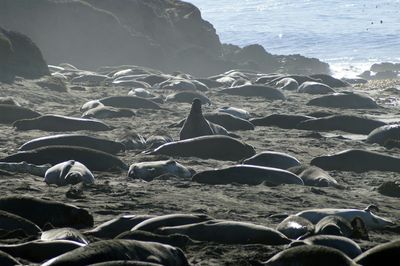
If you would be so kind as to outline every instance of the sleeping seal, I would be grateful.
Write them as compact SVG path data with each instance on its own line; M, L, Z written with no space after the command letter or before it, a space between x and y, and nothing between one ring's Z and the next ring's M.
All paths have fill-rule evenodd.
M146 181L150 181L159 176L167 174L176 176L182 178L189 178L192 176L192 172L181 164L173 160L168 160L166 161L153 161L136 163L131 165L128 172L128 177L136 179L142 179Z
M271 87L260 85L243 85L241 86L224 89L220 91L222 93L231 95L248 96L257 96L266 98L268 100L285 100L286 98L283 93L279 90Z
M82 182L86 184L93 184L95 180L93 175L87 167L81 163L73 160L69 160L55 165L47 170L45 174L44 181L48 184L55 184L59 186L64 186L68 184L74 185Z
M375 100L368 96L354 93L350 92L344 93L338 93L327 95L312 99L306 104L309 106L316 106L325 107L338 108L359 109L374 109L379 108L379 106L375 101Z
M270 167L282 169L286 169L297 166L301 165L301 164L298 159L290 155L284 153L272 151L266 151L255 155L243 161L243 164L249 165L253 165L266 167Z

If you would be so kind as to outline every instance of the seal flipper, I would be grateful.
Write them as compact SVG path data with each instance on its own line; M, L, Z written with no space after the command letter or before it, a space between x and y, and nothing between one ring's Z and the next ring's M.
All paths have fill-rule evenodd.
M72 167L75 163L75 161L74 160L70 160L66 162L65 163L60 173L60 178L61 178L65 179L68 173Z

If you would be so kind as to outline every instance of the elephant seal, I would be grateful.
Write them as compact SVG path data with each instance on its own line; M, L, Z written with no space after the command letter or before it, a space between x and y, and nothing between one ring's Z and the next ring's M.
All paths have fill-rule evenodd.
M100 238L114 238L119 235L126 231L128 231L138 224L148 219L156 217L153 215L123 215L103 223L90 230L84 232L85 236L86 235L92 236Z
M10 245L0 244L0 250L9 254L16 257L36 263L40 263L78 248L85 246L84 244L72 241L66 240L56 240L52 241L31 241L19 244L12 244Z
M146 181L151 181L155 178L162 175L167 174L176 176L182 178L192 178L192 171L181 164L173 160L168 160L166 161L153 161L136 163L131 165L128 171L128 177L136 179L142 179Z
M268 86L258 85L243 85L237 87L229 88L221 90L220 93L232 95L245 96L251 97L252 96L257 96L266 98L268 100L285 100L286 98L283 93L279 90Z
M329 247L336 249L346 254L349 258L353 259L358 256L363 252L360 247L357 243L350 239L346 237L341 236L323 235L318 235L316 236L312 236L304 240L299 241L295 241L289 244L289 248L292 247L304 245L317 245Z
M166 90L188 91L195 91L198 89L197 88L190 80L184 79L179 79L173 78L160 83L158 87L161 89Z
M326 107L335 108L358 109L376 109L380 107L375 101L375 100L368 96L350 92L344 93L337 93L329 95L325 95L317 98L312 99L306 104L309 106L313 106Z
M48 184L55 184L59 186L64 186L68 184L74 185L82 182L86 184L93 184L95 181L94 176L90 170L86 166L79 162L73 160L69 160L55 165L47 170L44 177L44 181Z
M273 114L262 118L256 118L250 119L250 122L256 126L275 126L286 129L296 129L298 124L303 121L311 119L315 118L314 117L303 115L297 115L277 114Z
M168 133L160 131L161 132L157 132L146 139L146 146L153 149L154 147L154 149L164 144L169 143L174 141L173 139Z
M54 226L59 227L72 227L78 229L93 226L93 216L86 210L70 204L65 204L60 202L41 199L25 196L11 196L7 197L0 197L0 210L6 211L22 217L34 223L40 227L43 228L45 224L50 223Z
M400 182L398 181L386 181L382 183L381 183L377 189L377 191L381 194L386 196L400 198Z
M205 95L196 91L181 91L183 92L178 92L171 94L167 96L165 101L168 102L173 102L188 103L192 103L194 99L200 99L200 100L203 105L206 104L211 105L211 100Z
M145 231L137 230L133 231L130 231L124 232L114 238L117 239L125 239L141 241L150 242L156 242L158 243L170 245L176 247L183 248L193 241L188 237L184 235L178 234L173 234L165 236L166 235L161 235Z
M57 165L56 164L71 160L79 161L92 171L103 171L128 169L128 166L117 157L101 151L87 148L72 146L46 146L44 147L28 151L24 151L13 154L1 159L0 162L25 162L38 165L45 164Z
M229 135L226 129L221 126L211 123L205 119L202 113L201 103L200 99L195 98L192 103L191 110L182 127L179 134L180 136L180 140L182 140L208 135Z
M286 236L291 239L297 239L300 237L313 233L315 229L314 225L308 220L302 217L294 215L290 215L281 222L280 223L276 228L276 230L277 230Z
M156 96L152 94L151 94L149 90L148 90L143 87L144 88L138 88L132 89L132 90L128 92L128 96L136 96L138 97L151 99L152 98Z
M169 214L167 215L163 215L154 217L143 221L132 228L131 231L139 230L153 232L159 228L169 226L175 226L189 224L197 223L214 219L208 215L200 214Z
M253 147L245 143L228 136L214 135L209 136L204 136L188 139L181 141L171 142L163 145L157 148L153 151L147 152L147 154L155 155L156 154L162 154L170 156L183 157L196 157L204 159L212 159L219 160L236 161L253 156L256 153Z
M17 260L8 254L2 251L0 251L0 265L6 266L10 266L21 265Z
M56 115L45 115L30 119L25 119L19 120L13 123L13 127L14 127L18 130L31 130L54 131L76 131L80 130L99 131L107 131L112 129L111 127L104 123L98 120L78 118Z
M110 118L131 117L136 115L135 112L130 109L119 108L115 108L110 106L98 106L94 108L89 110L82 114L82 118L86 118L88 119L92 118L99 119Z
M311 160L310 164L317 166L325 170L353 171L356 172L379 171L383 171L400 172L400 158L388 155L370 151L355 149L350 149L331 155L320 156L315 158Z
M314 233L317 235L331 235L342 236L350 238L354 238L366 240L370 240L369 239L368 233L365 225L363 221L360 217L356 217L350 221L340 216L334 215L328 215L323 218L315 225L315 229Z
M366 142L369 143L377 143L380 145L384 145L390 140L400 140L400 124L394 124L392 125L384 125L380 127L376 128L372 131L371 131L367 137Z
M337 181L325 171L318 167L313 166L309 167L305 166L298 165L300 166L295 166L288 169L287 170L299 176L303 181L305 186L326 187L333 187L341 189L343 189L343 186L339 185Z
M263 265L274 266L284 266L288 265L305 266L318 266L322 265L327 266L335 266L339 265L344 266L354 266L359 265L352 261L349 257L342 252L334 248L318 245L305 245L303 246L293 247L282 251L275 255L267 261L263 263Z
M300 122L297 126L298 129L313 130L324 130L322 131L340 130L346 132L357 134L368 134L375 129L382 126L386 125L386 123L378 120L370 119L364 117L360 117L349 115L334 115L320 118L316 118L307 120Z
M275 86L281 90L296 91L298 90L299 86L298 82L295 79L291 78L283 78L275 83Z
M60 228L52 229L45 231L44 230L41 234L40 240L45 241L63 240L67 240L76 242L81 243L85 245L87 245L89 242L83 234L79 231L73 228L70 228L66 227L64 228Z
M387 226L393 225L393 222L387 219L378 216L372 213L372 209L377 209L375 206L371 205L366 208L367 209L362 210L356 209L338 209L332 208L318 209L314 209L302 211L296 214L296 215L307 219L314 224L316 224L322 219L327 216L332 215L339 216L346 219L350 224L353 220L353 219L357 217L361 218L365 225L369 229L381 229Z
M37 138L29 141L23 144L19 149L21 151L26 151L44 147L49 146L74 146L88 148L97 150L112 154L117 154L117 153L125 151L125 145L119 142L109 140L92 136L83 135L79 134L60 134L58 135L54 135Z
M199 223L194 223L180 226L160 227L159 232L163 234L180 234L185 235L194 240L201 241L207 241L226 244L253 244L276 245L283 245L292 242L286 236L272 228L245 222L218 220L212 220Z
M250 118L251 117L249 112L243 109L238 108L234 107L230 107L224 106L225 107L218 108L217 111L218 112L226 113L231 115L245 120L249 120Z
M281 169L275 168L258 166L250 165L237 165L215 170L210 170L204 171L197 173L193 176L192 181L200 183L211 184L215 185L218 184L228 184L235 183L252 185L256 185L263 184L269 186L277 186L283 184L293 184L304 185L303 181L296 175L290 172Z
M11 172L16 173L27 173L38 176L42 177L46 174L45 173L51 166L50 164L38 165L26 163L25 161L21 162L16 162L18 163L12 162L0 162L0 170L3 170L8 172L11 173Z
M153 242L146 242L131 240L115 239L117 240L105 240L99 241L63 254L48 261L41 266L61 266L65 265L84 266L91 264L116 260L137 260L158 263L167 266L188 266L189 264L183 252L179 249L174 247Z
M322 83L323 83L331 87L332 88L349 87L350 85L348 82L335 78L330 75L324 74L314 74L310 75L311 78L320 79Z
M314 82L309 81L302 83L298 88L297 92L311 94L329 94L337 92L329 86L325 84L318 82Z
M286 169L297 166L301 165L300 161L294 157L290 155L284 153L272 151L266 151L255 155L243 161L243 164L249 165L253 165L266 167L270 167L282 169Z
M113 261L109 261L100 263L90 264L90 266L164 266L158 263L145 262L141 261L133 260L126 261L128 260L117 260Z
M6 211L0 210L0 229L4 231L11 231L18 230L18 229L22 230L28 235L30 235L37 236L41 230L37 225L26 219L15 214Z
M0 113L2 114L0 118L0 124L11 124L18 120L25 119L30 119L35 118L41 116L41 114L35 111L31 110L30 109L18 106L6 104L0 104Z
M380 244L366 251L354 259L355 262L361 265L366 266L381 265L384 261L396 264L398 257L400 249L400 240L396 240L386 243Z
M104 98L98 100L90 101L86 103L81 107L81 111L86 111L94 107L93 104L102 104L106 106L109 106L117 108L140 109L162 109L158 104L148 99L143 98L134 96L112 96Z

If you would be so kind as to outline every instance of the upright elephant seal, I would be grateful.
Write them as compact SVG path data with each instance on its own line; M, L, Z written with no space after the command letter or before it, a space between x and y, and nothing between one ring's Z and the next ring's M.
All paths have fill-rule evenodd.
M322 96L311 100L306 104L309 106L315 106L326 107L337 108L358 109L375 109L380 107L375 101L375 100L368 96L354 93L350 92L345 93L337 93L329 95Z
M376 246L366 251L353 260L361 265L366 266L373 266L377 265L388 264L386 262L397 264L399 254L400 250L400 240L397 239L388 243L384 243Z
M224 184L237 183L242 184L255 185L264 184L270 186L275 186L283 184L293 184L304 185L303 181L296 175L290 172L281 169L275 168L258 166L250 165L237 165L221 169L204 171L197 173L193 176L192 180L199 183L212 184Z
M185 167L181 164L173 160L169 160L165 161L156 161L144 162L136 163L131 165L128 171L128 177L136 179L142 179L146 181L150 181L159 176L167 174L176 176L182 178L188 178L192 177L193 172L189 169Z
M305 210L298 213L296 215L307 219L314 224L316 224L322 219L327 216L333 215L338 216L345 218L348 222L352 222L354 218L358 217L362 219L365 225L369 229L381 229L387 226L393 225L394 223L387 219L378 216L372 213L372 209L377 209L375 206L371 205L366 208L367 209L362 210L356 209L341 209L329 208L317 209Z
M322 131L340 130L346 132L357 134L368 134L375 129L382 126L386 125L386 123L378 120L370 119L365 117L361 117L350 115L335 115L319 118L311 119L300 122L297 126L298 129L313 130L324 130Z
M0 118L0 124L11 124L18 120L25 119L30 119L35 118L41 116L41 114L35 111L31 110L30 109L18 106L6 104L0 104L0 113L2 114Z
M90 170L86 166L79 162L72 160L60 163L48 169L45 174L44 181L48 184L55 184L59 186L64 186L68 184L74 185L82 182L86 184L93 184L95 181L94 176Z
M30 119L25 119L19 120L13 123L13 126L18 130L31 130L56 131L76 131L80 130L99 131L107 131L112 129L111 127L104 123L98 120L78 118L56 115L45 115Z
M301 165L300 161L296 158L290 155L284 153L272 151L266 151L255 155L243 161L243 164L249 165L253 165L266 167L270 167L282 169L286 169L297 166Z
M196 157L204 159L212 159L219 160L236 161L253 156L256 153L253 147L243 142L227 136L217 135L213 135L209 136L203 136L165 144L157 148L153 151L147 152L147 154L162 154L175 157Z
M370 132L366 140L367 143L377 143L381 145L385 145L389 140L400 140L400 124L395 124L391 125L385 125L377 128Z
M334 248L318 245L306 245L304 246L293 247L282 251L277 254L267 261L263 263L263 265L274 266L287 266L291 265L302 266L322 266L320 265L329 266L353 266L360 265L355 263L346 255L342 252Z
M235 87L221 90L220 92L225 94L243 96L247 96L251 97L252 96L256 97L257 96L266 98L268 100L285 100L286 98L283 93L279 90L268 86L258 85L243 85L241 86Z
M331 155L320 156L313 159L309 164L317 166L325 170L353 171L355 172L378 171L383 171L400 172L400 158L388 155L370 151L364 150L354 149L350 149L352 150L347 150Z
M102 151L107 153L114 154L125 151L125 145L120 142L108 140L107 139L90 136L79 134L59 134L57 135L52 135L33 139L23 144L19 149L21 151L26 151L44 147L49 146L74 146L88 148Z
M11 196L7 197L0 197L0 210L6 211L20 216L34 223L40 227L43 227L46 223L50 223L54 226L59 227L73 227L78 229L93 226L93 217L88 211L69 204L65 204L60 202L41 199L25 196Z
M130 240L115 239L117 240L107 240L99 241L63 254L48 261L41 265L46 266L61 266L65 265L84 266L91 264L116 260L135 260L158 263L165 266L190 266L183 252L179 249L174 247L153 242L146 242Z
M208 241L227 244L254 244L277 245L282 245L290 243L292 241L277 230L264 226L244 222L217 220L212 220L204 222L189 224L180 226L164 227L159 230L161 234L179 234L186 235L193 240L204 241Z
M47 146L29 151L24 151L13 154L1 159L0 162L25 162L38 165L47 164L55 165L69 160L74 160L80 162L93 171L103 171L128 169L128 166L117 157L101 151L81 147L71 146Z
M182 140L208 135L229 135L226 129L221 126L211 123L205 119L202 113L201 103L200 99L196 99L193 100L190 112L183 125L180 131L180 140Z

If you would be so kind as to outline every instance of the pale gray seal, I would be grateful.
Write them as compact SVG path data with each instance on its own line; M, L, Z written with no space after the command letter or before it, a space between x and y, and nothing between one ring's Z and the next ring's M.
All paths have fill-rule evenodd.
M274 266L287 266L291 265L302 266L339 266L337 265L345 266L354 266L359 265L352 261L349 257L342 252L336 249L324 246L318 245L307 245L303 246L293 247L282 251L277 254L267 261L263 263L263 265Z
M41 116L41 114L37 112L30 109L19 106L6 104L0 104L0 113L2 114L0 118L0 124L11 124L18 120L25 119L30 119L35 118Z
M222 220L212 220L199 223L194 223L185 225L164 227L160 228L159 232L163 234L183 234L194 240L203 241L209 241L217 243L232 244L253 244L276 245L283 245L292 242L287 237L278 231L269 227L258 225L252 223Z
M22 119L14 122L13 125L17 130L31 130L54 131L76 131L80 130L99 131L107 131L113 128L102 122L98 120L78 118L56 115L44 115L42 116L30 119Z
M172 160L167 160L165 161L153 161L136 163L131 165L128 171L128 177L136 179L142 179L146 181L150 181L159 176L167 174L176 176L182 178L188 178L192 177L192 171L176 161Z
M218 112L228 113L229 114L240 118L245 120L249 120L251 116L249 112L243 109L234 107L230 107L224 106L225 107L218 108L217 111Z
M46 164L54 165L72 159L80 162L92 171L103 171L128 169L128 166L117 157L107 153L97 150L74 146L46 146L28 151L24 151L13 154L1 159L0 162L21 162L25 161L28 163L39 165Z
M303 181L306 186L327 187L333 187L341 189L344 187L340 185L339 185L337 181L325 171L318 167L312 166L308 167L299 165L300 166L295 166L288 169L287 170L299 176Z
M130 109L122 108L117 108L109 106L101 106L101 105L87 111L82 114L82 118L95 118L97 119L110 118L131 117L136 115L135 112Z
M356 149L350 149L352 150L347 150L331 155L320 156L315 158L311 160L310 164L317 166L325 170L329 170L352 171L356 172L377 171L383 171L400 172L400 158L392 156L371 151Z
M300 122L297 126L298 129L313 130L320 130L324 131L339 130L346 132L357 134L369 134L373 130L379 127L386 125L386 123L378 120L370 119L369 118L350 115L334 115L325 117L306 120Z
M295 79L291 78L283 78L275 83L275 86L280 89L283 90L293 91L297 91L299 87L299 85L297 81Z
M128 92L128 96L135 96L145 98L152 98L156 96L152 94L147 89L141 88L135 88Z
M291 239L298 239L299 237L313 233L315 229L313 224L308 220L302 217L294 215L290 215L282 221L280 222L276 228L276 230L277 230L282 233L286 236Z
M299 86L297 91L301 93L314 94L329 94L337 92L329 86L325 84L318 82L314 82L308 81L303 83Z
M95 181L94 175L92 173L85 165L77 161L70 160L55 165L47 170L44 177L44 181L48 184L55 184L59 186L64 186L68 184L74 185L82 182L85 184L93 184Z
M161 146L152 151L147 152L147 154L162 154L174 157L196 157L204 159L212 159L221 160L236 161L253 156L256 153L253 147L243 142L227 136L215 135L204 136L168 143Z
M21 151L26 151L48 146L72 146L83 147L102 151L107 153L114 154L125 151L125 145L120 142L108 140L107 139L90 136L79 134L60 134L56 135L52 135L33 139L23 144L19 149Z
M222 93L231 95L248 96L258 96L266 98L268 100L285 100L286 98L283 93L279 90L268 86L258 85L245 85L241 86L224 89L220 91Z
M84 266L96 263L117 260L136 260L159 263L165 266L188 266L189 264L183 252L178 248L153 242L146 242L130 240L115 239L117 240L107 240L99 241L63 254L48 261L41 266L61 266L65 265Z
M301 165L300 161L298 159L291 155L279 152L271 151L264 151L244 160L242 164L260 166L277 168L282 169L286 169L297 166Z
M327 216L332 215L339 216L344 218L351 223L353 219L357 217L361 218L365 225L369 229L381 229L386 226L393 225L393 222L387 219L378 216L372 213L372 209L377 209L372 205L367 207L367 208L363 210L357 209L343 209L329 208L317 209L305 210L298 213L296 215L307 219L313 223L313 224L317 224L320 220Z
M54 226L61 227L67 226L76 228L78 229L93 226L93 217L88 211L69 204L65 204L60 202L41 199L25 196L10 196L8 197L0 197L0 209L20 216L34 223L42 228L46 223L50 223Z
M47 230L42 232L40 238L40 240L45 241L64 240L68 240L80 243L86 245L90 242L87 239L81 232L76 229L67 227L63 227L65 228L59 228Z
M325 95L317 98L311 99L306 105L313 106L327 107L336 108L360 109L375 109L380 107L375 101L375 100L368 96L350 92L344 93L337 93L329 95Z
M211 184L224 184L237 183L242 184L255 185L264 184L268 186L275 186L283 184L291 184L304 185L304 184L300 177L290 172L281 169L275 168L258 166L250 165L237 165L225 168L213 170L208 170L196 173L193 177L192 181L200 183Z

